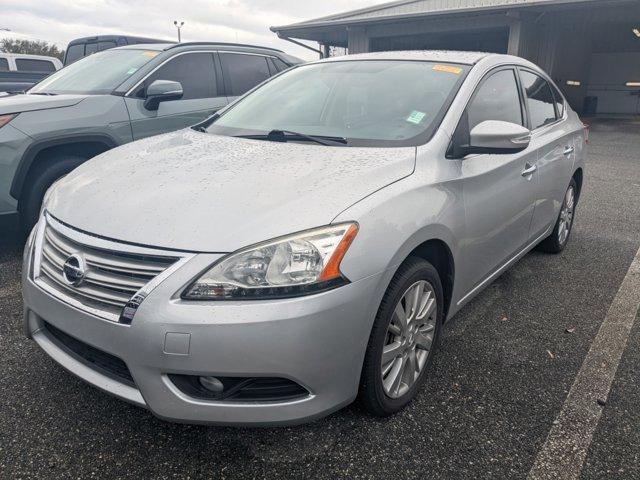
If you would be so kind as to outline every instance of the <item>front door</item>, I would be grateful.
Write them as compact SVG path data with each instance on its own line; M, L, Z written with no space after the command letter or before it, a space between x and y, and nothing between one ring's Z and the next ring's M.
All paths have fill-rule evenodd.
M535 207L538 183L538 173L536 169L537 155L535 149L529 147L519 153L469 155L460 161L464 186L463 190L466 222L466 230L463 261L459 263L464 274L460 276L464 283L461 287L468 292L479 286L498 269L525 248L529 240L529 230ZM508 67L490 72L477 89L461 121L468 121L470 130L481 122L488 120L499 120L526 126L526 121L515 69Z
M124 98L129 112L134 140L187 127L196 124L208 117L227 104L227 97L219 94L221 82L217 81L216 70L214 64L214 54L210 51L177 55L169 60L155 71L129 96ZM157 110L147 110L144 106L146 87L156 80L168 80L180 82L184 91L182 99L161 102Z

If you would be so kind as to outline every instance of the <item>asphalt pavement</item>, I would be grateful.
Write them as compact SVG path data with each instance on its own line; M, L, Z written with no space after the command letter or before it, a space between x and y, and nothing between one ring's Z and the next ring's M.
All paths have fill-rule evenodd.
M355 404L315 423L296 427L255 429L194 426L166 423L144 410L119 401L83 383L59 367L22 334L20 281L21 243L15 234L0 233L0 478L308 478L455 478L526 478L558 416L593 341L640 246L640 121L602 121L594 122L584 187L570 244L562 254L555 256L535 252L526 256L463 309L445 332L427 381L418 398L403 413L385 420L373 418ZM580 479L640 479L640 388L636 379L640 357L640 321L635 322L589 447Z

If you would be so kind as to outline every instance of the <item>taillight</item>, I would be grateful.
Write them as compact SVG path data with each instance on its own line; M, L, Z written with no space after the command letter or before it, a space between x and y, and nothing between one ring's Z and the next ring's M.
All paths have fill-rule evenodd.
M585 143L588 144L589 142L590 125L588 124L583 123L583 125L585 136Z

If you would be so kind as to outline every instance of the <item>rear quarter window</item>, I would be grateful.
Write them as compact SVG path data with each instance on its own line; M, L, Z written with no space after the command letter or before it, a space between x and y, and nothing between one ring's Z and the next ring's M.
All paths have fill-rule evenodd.
M55 66L51 61L34 59L24 59L16 58L16 69L19 71L42 72L55 72L56 70Z
M8 62L6 58L0 58L0 71L9 71L9 67Z

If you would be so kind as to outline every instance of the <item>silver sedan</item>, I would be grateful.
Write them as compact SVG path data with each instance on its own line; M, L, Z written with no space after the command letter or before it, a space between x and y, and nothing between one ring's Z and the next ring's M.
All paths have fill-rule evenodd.
M384 417L403 409L418 393L446 322L493 280L534 247L553 254L563 250L569 239L582 186L586 136L584 126L550 78L536 66L515 56L449 52L392 52L335 58L298 66L276 76L194 128L137 141L91 159L51 187L24 256L25 330L54 360L91 384L169 420L222 424L284 424L308 421L344 407L359 396L370 412Z

